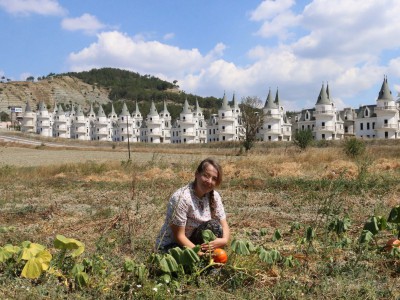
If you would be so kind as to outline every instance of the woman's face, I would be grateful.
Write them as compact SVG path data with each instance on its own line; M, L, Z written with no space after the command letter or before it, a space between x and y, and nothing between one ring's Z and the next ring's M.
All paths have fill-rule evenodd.
M201 197L215 188L216 185L218 180L218 175L219 175L217 170L213 165L209 164L208 163L205 167L203 172L197 173L195 174L196 182L195 191L197 196Z

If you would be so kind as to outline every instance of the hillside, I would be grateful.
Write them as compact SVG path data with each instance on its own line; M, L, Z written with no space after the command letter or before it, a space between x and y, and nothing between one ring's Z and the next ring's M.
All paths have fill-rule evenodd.
M0 83L0 112L9 113L9 106L21 106L24 110L27 100L34 111L40 101L44 101L51 111L54 107L54 103L61 104L68 110L71 104L81 104L86 113L92 103L96 111L99 105L103 105L106 115L110 112L112 102L117 113L121 111L122 103L125 102L132 113L136 100L143 117L149 112L151 100L155 102L158 111L163 110L163 102L166 101L173 120L178 117L186 98L190 105L194 106L197 100L206 117L211 113L215 113L223 101L214 97L203 97L185 93L180 91L176 81L171 83L149 75L143 75L133 72L111 68L93 69L89 71L75 73L68 73L43 77L39 81L33 82L29 81L19 82L13 81L5 83Z
M44 79L36 82L20 81L16 81L5 83L0 83L0 112L3 111L9 113L9 106L21 106L24 110L27 100L34 111L39 102L44 101L49 109L53 109L55 103L61 103L66 104L73 103L80 104L87 109L91 103L104 105L110 102L108 89L103 87L99 87L95 85L88 84L77 78L69 76L61 76L57 77Z

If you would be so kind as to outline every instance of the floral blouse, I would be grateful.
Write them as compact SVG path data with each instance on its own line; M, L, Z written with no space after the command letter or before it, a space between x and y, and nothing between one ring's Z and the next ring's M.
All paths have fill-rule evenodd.
M185 226L185 235L189 238L197 227L203 223L212 219L222 220L226 218L226 216L220 194L214 190L214 216L211 216L211 213L209 199L209 194L207 194L201 199L194 194L193 183L191 183L177 190L170 198L167 208L167 212L165 221L158 235L156 243L156 250L170 244L176 243L170 225L173 224L179 226Z

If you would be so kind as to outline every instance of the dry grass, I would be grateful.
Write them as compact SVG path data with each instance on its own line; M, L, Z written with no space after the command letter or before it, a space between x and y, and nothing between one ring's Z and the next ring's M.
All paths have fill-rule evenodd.
M370 282L354 275L352 286L343 282L343 277L327 276L327 258L322 255L329 254L336 263L345 265L354 259L354 253L341 249L327 250L324 239L314 243L319 252L309 253L298 242L304 232L304 226L312 225L322 230L328 217L324 210L340 216L349 215L352 221L351 238L357 239L364 223L369 216L376 213L387 215L390 209L400 203L400 158L397 154L392 157L387 153L396 153L390 146L375 147L369 150L371 161L365 181L359 181L360 164L345 157L340 147L314 148L301 152L292 147L257 149L244 156L231 155L233 150L218 150L218 158L224 169L224 181L219 190L223 197L233 237L248 239L265 247L276 248L283 253L296 255L302 266L289 272L285 269L274 267L256 272L252 295L259 297L271 292L276 299L289 286L301 296L305 288L291 284L293 276L304 285L311 284L310 298L321 296L321 292L328 293L333 298L345 295L340 291L339 286L344 284L344 291L358 293L363 287L370 293ZM27 167L14 167L9 164L0 165L0 228L4 231L0 236L0 245L31 240L50 246L56 234L77 238L85 243L87 254L100 251L109 257L110 263L116 267L121 263L113 261L127 257L144 260L152 250L156 235L164 220L166 205L169 197L175 189L192 180L194 171L199 161L216 150L199 148L190 155L190 149L176 149L170 148L170 154L154 152L136 152L131 164L113 153L114 158L98 159L102 152L70 151L71 156L89 152L93 159L85 161ZM387 281L379 287L386 292L390 284L400 288L399 280L391 275L394 270L379 258L370 265L371 274L378 274ZM234 292L226 292L233 297L251 297L247 288L239 288ZM281 241L273 242L270 237L277 228L283 235ZM293 221L302 224L302 230L289 233ZM260 228L267 228L267 237L259 237ZM188 295L193 292L194 287L186 286ZM338 287L330 290L329 280ZM52 150L32 150L47 154ZM214 297L223 289L214 291ZM0 148L5 153L10 148Z

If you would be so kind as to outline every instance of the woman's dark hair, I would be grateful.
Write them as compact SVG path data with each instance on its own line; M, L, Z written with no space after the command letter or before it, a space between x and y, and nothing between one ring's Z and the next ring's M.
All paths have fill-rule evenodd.
M217 171L218 172L218 176L216 182L216 186L219 186L222 181L222 168L214 159L210 158L205 158L199 165L196 170L196 174L199 174L205 171L205 170L208 165L212 165ZM211 214L212 218L216 218L215 217L216 206L214 196L214 190L213 190L209 192L209 199ZM196 185L196 181L195 179L195 183Z

